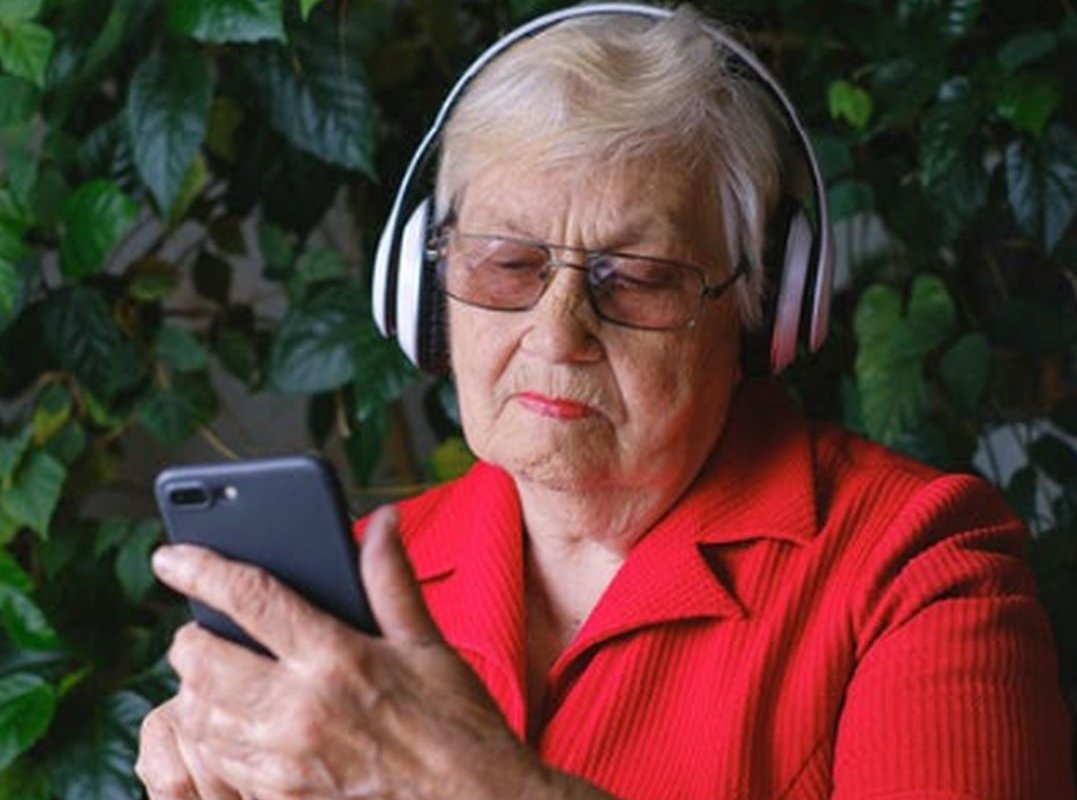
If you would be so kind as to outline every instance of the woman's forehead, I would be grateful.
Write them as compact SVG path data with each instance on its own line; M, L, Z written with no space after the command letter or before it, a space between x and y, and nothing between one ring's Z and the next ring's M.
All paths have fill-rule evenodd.
M476 231L478 226L523 236L539 236L570 218L593 232L618 238L644 240L681 237L697 228L704 210L709 218L717 218L717 209L710 202L709 186L700 180L699 173L673 161L591 165L586 169L559 166L551 168L536 164L518 163L492 167L475 176L466 186L458 199L457 212L461 227Z

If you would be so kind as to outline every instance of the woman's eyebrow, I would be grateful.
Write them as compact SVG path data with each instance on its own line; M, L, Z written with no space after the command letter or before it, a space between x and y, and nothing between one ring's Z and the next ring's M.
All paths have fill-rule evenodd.
M603 233L593 245L593 249L614 250L653 243L664 243L678 238L678 228L671 220L660 216L650 216L646 218L625 223L618 222L616 229ZM483 232L505 232L524 239L535 240L543 240L535 232L539 227L527 222L508 217L500 218L495 217L492 222L483 225ZM554 245L561 242L549 242Z

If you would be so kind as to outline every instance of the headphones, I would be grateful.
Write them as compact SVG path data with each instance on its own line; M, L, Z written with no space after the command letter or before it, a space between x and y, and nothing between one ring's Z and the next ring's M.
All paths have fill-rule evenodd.
M444 299L437 281L437 256L429 252L428 244L433 222L433 200L428 196L419 200L404 223L405 205L416 191L413 187L434 149L434 145L458 100L478 73L514 44L569 19L593 15L634 15L660 20L673 16L670 10L633 3L608 2L578 6L546 14L510 32L481 54L468 68L452 88L408 164L377 247L374 266L372 307L376 325L385 338L395 338L407 357L422 370L434 373L448 370L448 351L444 322ZM794 200L783 218L784 230L770 236L777 240L772 264L780 264L779 290L773 300L770 345L770 370L776 374L795 359L803 308L809 308L806 345L815 353L826 338L833 276L832 240L824 185L820 169L807 134L793 106L774 77L750 51L717 29L708 26L708 32L742 64L750 75L769 91L788 123L808 168L815 225L804 205Z

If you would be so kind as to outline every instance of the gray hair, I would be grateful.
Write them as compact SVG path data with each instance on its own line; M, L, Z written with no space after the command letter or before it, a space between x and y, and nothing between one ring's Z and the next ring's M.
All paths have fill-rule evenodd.
M690 7L681 6L667 19L605 14L569 19L511 47L480 72L454 109L443 133L435 202L438 219L447 217L471 177L508 159L539 155L543 164L621 163L660 156L680 159L689 168L711 176L716 186L730 270L746 259L749 277L736 285L742 322L751 329L761 323L767 219L781 197L789 138L784 118L767 90L714 34L716 27Z

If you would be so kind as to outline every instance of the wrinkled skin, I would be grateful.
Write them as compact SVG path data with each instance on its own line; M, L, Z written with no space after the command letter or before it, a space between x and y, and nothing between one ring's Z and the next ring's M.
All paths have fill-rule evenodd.
M279 657L275 661L216 637L192 623L178 632L169 655L182 683L178 695L154 711L144 722L137 771L154 800L206 800L324 798L508 797L550 781L545 768L511 733L478 680L441 638L424 605L397 538L394 512L385 509L372 520L363 549L362 568L385 639L366 637L313 608L260 570L226 560L204 549L181 545L160 551L153 562L159 577L173 588L229 611L246 630Z

